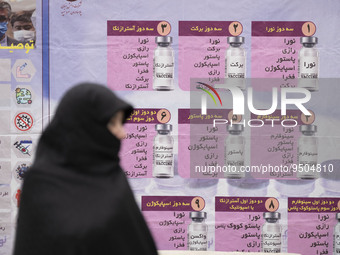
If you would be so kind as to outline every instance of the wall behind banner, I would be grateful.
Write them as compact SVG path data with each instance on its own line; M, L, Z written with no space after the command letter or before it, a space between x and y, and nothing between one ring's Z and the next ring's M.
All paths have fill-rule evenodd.
M10 58L11 69L16 67L16 61L31 61L36 71L34 79L18 81L14 73L11 79L0 79L0 87L6 85L6 96L0 95L1 99L8 100L9 104L0 104L0 111L6 114L0 127L0 165L9 172L0 187L11 194L1 207L0 226L12 226L11 230L0 236L5 244L0 246L5 254L10 254L18 205L17 196L22 180L17 175L33 162L35 146L39 136L50 120L60 99L67 89L80 82L91 81L106 84L138 110L134 117L146 116L153 121L130 119L126 125L130 138L123 143L122 165L128 176L138 202L147 220L159 248L174 250L180 249L230 251L270 251L293 252L304 254L325 254L333 252L333 242L340 247L340 235L333 241L340 198L340 162L339 103L337 99L340 89L336 84L340 74L340 40L338 33L340 2L336 0L279 1L275 3L269 0L211 1L176 0L172 1L107 1L68 0L50 1L36 1L37 16L37 35L36 48L27 54L15 49L13 54L3 48L0 52L0 72ZM216 178L192 178L189 170L193 154L185 148L194 141L190 134L196 132L205 136L208 125L191 127L185 119L192 114L188 109L192 108L191 78L208 78L207 69L198 77L190 64L201 60L207 55L225 58L230 30L225 35L199 36L183 36L184 20L205 27L217 27L225 22L239 22L243 29L240 35L245 37L246 78L280 78L288 72L282 70L270 76L256 67L278 65L270 61L271 55L275 59L283 58L281 44L287 42L285 49L295 50L295 55L283 55L294 58L292 75L298 72L298 51L301 47L299 34L273 37L264 35L254 36L256 21L265 21L277 28L275 21L280 21L286 25L294 25L310 21L316 25L317 48L320 56L319 67L319 77L327 81L319 83L319 92L312 92L312 99L307 105L315 114L315 124L318 128L320 164L333 164L335 176L324 174L315 179L301 180L295 177L289 180L270 177L255 176L239 179L226 179L223 175ZM152 27L151 21L167 21L171 26L172 46L174 54L174 89L170 91L157 91L152 89L152 70L155 34L111 36L107 33L113 29L108 25ZM171 164L174 172L172 179L153 178L153 140L156 135L155 124L168 123L172 125L173 142L170 153L164 154L175 159ZM136 77L141 77L131 65L121 54L148 54L147 59L136 59L135 63L147 61L149 73L144 73L144 79L149 78L149 88L143 90L125 89L125 81L136 81ZM17 105L14 92L18 87L34 91L35 105ZM27 130L21 130L12 125L22 112L32 113L35 125ZM248 127L244 132L247 151L254 149L250 140L265 134ZM264 91L256 100L257 104L265 108L271 103ZM223 149L225 139L228 134L225 127L216 133ZM262 157L247 155L246 164L261 164ZM18 143L30 149L33 155L19 154ZM295 137L294 153L296 156L299 132L297 127L294 131ZM219 41L220 51L213 52L206 49L216 46L210 43ZM276 158L278 154L263 157L263 163L270 162L270 157ZM224 72L224 58L216 72ZM21 1L9 1L16 9ZM193 230L198 218L201 223L200 228ZM272 211L280 212L280 220L276 214L263 214ZM267 127L266 132L273 134L277 132ZM266 144L255 148L260 152ZM30 7L33 1L23 0ZM288 40L295 40L293 45L288 45ZM162 112L167 114L163 123ZM144 39L149 41L144 44L139 43ZM232 109L232 104L227 104L227 109ZM281 61L280 65L291 63ZM206 226L201 222L205 218ZM275 224L272 228L267 224Z

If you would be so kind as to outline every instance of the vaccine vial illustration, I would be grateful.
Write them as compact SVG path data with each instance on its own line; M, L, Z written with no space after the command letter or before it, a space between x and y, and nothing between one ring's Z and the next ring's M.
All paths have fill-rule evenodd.
M246 53L242 45L245 41L245 38L241 36L236 36L234 37L232 36L227 38L227 41L230 46L228 48L226 52L225 67L225 73L226 83L229 85L236 86L241 89L245 89L245 83L246 61Z
M153 151L153 177L162 178L170 178L174 177L174 161L173 148L174 142L173 138L171 134L172 128L172 124L156 124L155 127L157 134L154 138Z
M207 213L205 212L200 211L200 212L196 211L194 212L190 212L191 223L189 224L188 229L188 250L195 251L206 251L208 247L208 225L204 222L207 217Z
M262 239L262 252L269 253L280 253L281 251L281 226L278 221L280 217L281 216L279 212L264 212L263 216L266 221L262 227L262 231L261 235Z
M244 162L245 154L244 156L245 146L245 140L243 135L242 137L242 133L244 129L243 124L233 124L227 126L227 130L229 134L225 141L225 161L228 171L224 172L224 176L227 178L243 178L246 174L240 170L241 166L244 166Z
M318 148L317 137L314 136L317 131L317 125L301 125L299 129L302 134L299 139L298 144L298 153L297 157L298 163L297 177L301 179L316 179L320 176L316 168L317 167L318 153Z
M340 213L337 213L336 215L336 219L338 222L334 228L333 241L333 255L340 255Z
M315 91L318 90L319 63L319 53L315 46L318 42L318 37L301 37L300 40L302 47L299 52L298 67L298 87L302 87L307 89L311 91Z
M158 36L154 39L158 45L154 52L153 67L153 90L173 90L174 86L174 52L170 45L171 45L172 41L172 36Z

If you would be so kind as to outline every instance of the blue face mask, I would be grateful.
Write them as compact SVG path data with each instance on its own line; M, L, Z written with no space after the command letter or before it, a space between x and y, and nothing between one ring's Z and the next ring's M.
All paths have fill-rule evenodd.
M0 40L5 33L6 33L7 29L7 22L0 22Z

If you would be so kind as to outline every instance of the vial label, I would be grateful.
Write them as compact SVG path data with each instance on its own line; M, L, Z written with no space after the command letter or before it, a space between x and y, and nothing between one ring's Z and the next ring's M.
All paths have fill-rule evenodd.
M226 58L226 78L245 78L245 57L241 56L230 56Z
M280 253L281 251L281 233L273 232L267 232L263 234L262 235L262 251L266 253Z
M173 79L174 69L174 60L172 56L155 56L154 59L154 77L160 79Z
M207 233L206 233L199 231L192 231L188 233L188 249L192 251L207 251L208 243L207 237Z
M173 166L173 147L174 146L170 145L157 144L153 146L153 162L154 166Z
M317 79L318 77L318 57L301 57L301 59L299 59L299 78L308 79Z
M232 166L243 166L244 164L244 148L243 144L227 144L226 147L226 155L225 153L226 164Z
M303 145L299 144L298 151L298 162L299 164L308 165L315 165L317 164L318 152L317 147L312 145Z
M333 242L334 254L336 255L340 255L340 233L334 233L334 238Z

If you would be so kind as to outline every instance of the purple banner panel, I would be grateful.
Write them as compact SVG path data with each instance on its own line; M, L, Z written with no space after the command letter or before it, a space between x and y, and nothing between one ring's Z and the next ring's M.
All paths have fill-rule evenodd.
M121 21L117 20L119 21L107 21L107 35L110 36L158 36L159 34L157 30L157 26L162 21Z
M195 211L192 207L192 200L196 197L192 196L143 196L142 199L142 211Z
M201 109L178 109L178 124L213 124L213 120L216 119L223 119L227 120L228 119L228 115L231 110L229 109L207 109L207 113L206 115L202 115L201 113Z
M288 198L288 212L293 213L293 212L304 213L329 213L340 212L339 208L340 204L340 198Z
M230 24L234 22L231 21L179 21L179 36L231 36L229 29Z
M254 126L257 125L261 125L261 124L263 120L264 125L279 126L283 123L283 124L288 126L301 125L305 124L302 119L303 118L307 118L302 114L300 110L288 110L286 111L286 115L281 115L281 110L275 110L272 114L266 115L256 115L252 113L251 114L251 119L254 120ZM256 123L255 119L261 121L261 123Z
M268 211L266 208L266 203L267 205L269 201L269 208L274 210L272 211L276 211L279 207L278 206L277 199L273 198L261 197L215 197L215 211L218 212L264 212ZM270 208L272 204L273 208ZM271 202L272 199L272 203Z
M145 124L156 124L160 123L157 118L157 116L158 112L162 109L155 109L143 108L145 109L139 108L135 108L131 116L126 120L126 124L140 124L138 123Z
M307 22L305 21L253 21L252 24L252 36L268 36L281 37L285 36L300 37L305 36L302 30L302 26Z

